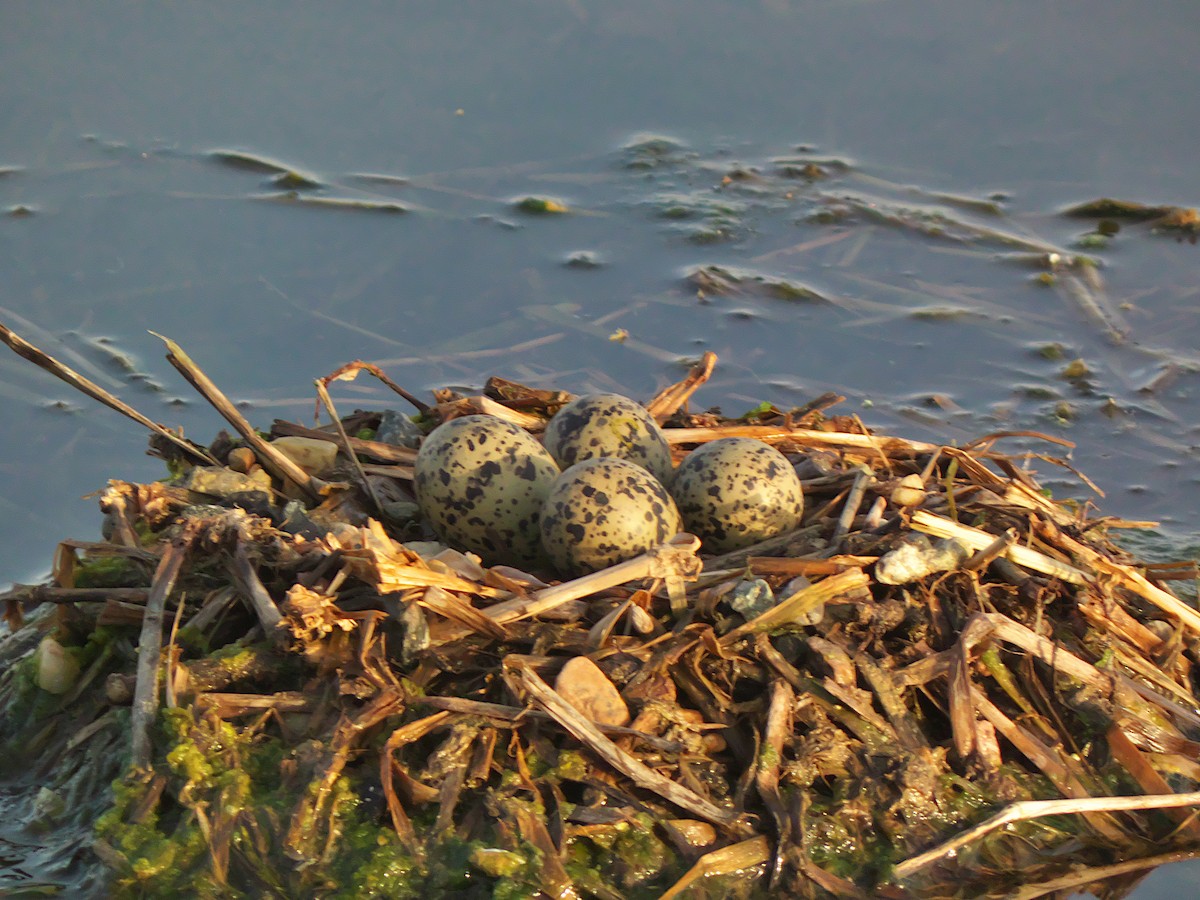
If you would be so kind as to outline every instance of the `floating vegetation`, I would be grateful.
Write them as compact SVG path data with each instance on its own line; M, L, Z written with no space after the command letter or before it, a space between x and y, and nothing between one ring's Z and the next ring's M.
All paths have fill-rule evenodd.
M677 192L665 192L650 197L646 202L656 217L670 221L672 231L697 244L707 244L731 241L745 236L745 221L748 208L746 203L732 198L723 192L707 190L687 193Z
M294 171L288 171L275 176L271 180L272 185L283 190L295 190L316 189L323 186L320 182L310 177Z
M940 304L918 307L913 309L908 314L914 319L926 321L946 321L951 322L983 316L979 311L957 306Z
M532 196L526 196L513 201L513 206L521 212L534 215L547 214L563 214L570 211L569 206L563 201L555 198Z
M588 270L602 268L606 263L604 257L600 254L593 251L582 250L569 253L562 262L568 268Z
M665 137L648 135L639 135L626 144L621 150L624 167L628 169L645 171L665 167L673 167L697 158L697 154L673 139Z
M209 152L208 156L215 161L223 165L236 169L275 175L285 175L298 171L285 163L261 155L240 151L213 150Z
M844 175L852 171L854 167L852 163L840 158L803 155L801 156L788 156L772 158L771 162L776 172L783 177L801 179L808 181L818 181L837 176Z
M315 196L290 190L283 192L257 195L254 199L269 202L320 208L400 214L410 212L407 207L397 202L326 196Z
M221 164L234 169L271 175L270 182L272 186L286 191L319 189L325 186L317 177L279 161L258 155L240 151L228 151L218 150L209 152L208 157Z
M341 897L520 896L675 897L700 885L716 896L994 897L1097 888L1120 897L1130 872L1200 853L1200 718L1195 686L1200 613L1169 591L1170 578L1194 576L1195 564L1141 565L1109 539L1115 529L1147 527L1050 500L1021 459L996 449L1007 436L1063 441L1033 433L989 435L958 448L869 433L856 418L825 412L836 396L790 411L759 404L740 420L686 410L717 362L712 354L646 404L678 461L722 437L767 442L794 466L805 495L798 527L714 557L688 533L598 571L565 581L536 565L524 570L435 543L410 496L416 449L377 440L393 411L336 412L327 385L368 371L413 404L421 430L463 415L490 415L536 435L569 396L494 378L480 395L438 390L430 404L407 393L374 366L352 363L316 383L333 425L314 429L279 420L261 435L173 340L167 358L234 429L204 448L158 431L151 444L174 474L152 485L113 481L101 495L105 540L61 544L51 585L17 586L3 597L13 633L0 644L0 736L10 757L53 771L89 772L72 797L97 796L97 774L121 770L89 847L111 872L111 894L135 896L187 893ZM10 347L95 397L99 389L4 329ZM58 776L42 807L48 822L67 808Z
M1136 221L1151 221L1162 218L1178 211L1180 207L1168 206L1153 206L1140 203L1106 198L1100 198L1063 209L1063 215L1081 218L1103 218L1126 219Z
M1070 217L1109 220L1121 219L1146 223L1155 231L1179 232L1193 241L1200 235L1200 213L1194 208L1166 205L1149 205L1137 202L1105 198L1101 198L1064 209L1062 214ZM1115 228L1098 228L1098 232L1107 236L1116 232Z
M787 300L808 301L819 301L825 299L819 292L805 285L790 280L726 266L710 265L698 266L686 275L686 283L693 289L707 295L755 294Z

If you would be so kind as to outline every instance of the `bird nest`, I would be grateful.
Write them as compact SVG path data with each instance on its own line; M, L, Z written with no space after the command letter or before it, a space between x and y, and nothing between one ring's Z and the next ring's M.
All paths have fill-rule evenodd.
M168 357L240 433L201 448L158 426L152 444L175 476L157 484L110 483L101 496L106 540L61 544L51 585L17 586L5 597L13 633L0 648L8 664L0 690L6 744L31 748L50 774L106 735L122 770L92 843L118 893L256 896L646 896L1033 897L1089 887L1118 897L1158 863L1192 856L1200 845L1200 717L1194 684L1200 613L1166 589L1169 579L1195 578L1195 565L1142 566L1108 538L1113 529L1145 527L1048 499L1021 457L999 452L1005 433L954 448L874 434L853 417L831 415L832 396L787 413L765 406L742 420L687 412L688 399L712 372L712 356L647 404L679 458L706 441L734 435L769 442L797 464L807 501L800 528L743 550L712 557L687 533L616 566L565 583L429 543L409 494L415 450L378 440L379 411L338 416L326 385L373 367L354 363L317 384L334 425L317 429L276 421L271 435L323 441L334 465L317 474L256 432L173 342ZM498 415L535 433L569 396L493 379L479 397L439 392L431 405L409 395L425 428L463 413ZM54 610L21 626L36 605Z

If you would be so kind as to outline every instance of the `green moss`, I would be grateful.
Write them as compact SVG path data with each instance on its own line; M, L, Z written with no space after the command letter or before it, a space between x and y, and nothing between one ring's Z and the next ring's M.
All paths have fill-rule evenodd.
M185 876L204 854L204 840L193 816L182 819L171 829L163 827L158 813L152 810L136 823L126 821L143 801L147 785L138 778L128 776L113 783L113 807L98 818L95 830L97 837L105 841L125 859L126 867L116 873L113 884L116 896L166 895L191 889L190 879Z
M1082 358L1077 358L1066 365L1062 370L1060 374L1064 379L1073 380L1085 378L1093 373Z
M77 565L74 575L75 586L81 588L101 588L144 587L149 585L149 577L143 566L126 556L102 555L87 557Z
M331 869L336 874L334 881L343 886L332 895L338 898L396 898L403 900L422 896L422 873L416 862L400 843L394 832L360 820L356 810L344 828L339 846L339 852Z
M67 648L68 650L77 654L77 659L82 667L91 666L98 658L111 656L114 652L114 648L118 633L114 627L108 626L97 626L90 631L83 646L78 648Z
M608 827L590 829L586 835L571 839L568 843L564 865L573 882L586 892L611 895L615 890L629 898L656 897L682 874L684 866L676 854L655 835L653 818L640 813L633 821L618 823Z
M1109 237L1103 234L1096 232L1090 232L1079 236L1074 243L1075 248L1086 250L1093 250L1106 249L1110 241Z
M564 750L559 753L558 765L555 770L555 774L560 780L581 781L587 777L590 767L588 761L580 752L572 750Z
M1034 349L1035 353L1045 359L1051 361L1056 361L1065 358L1065 348L1061 343L1055 342L1038 345Z
M422 893L430 897L458 896L474 884L471 874L470 859L474 846L449 833L431 849L428 855ZM536 887L537 882L522 881L526 892L524 896L531 896L530 886ZM532 874L537 872L532 861L526 871ZM500 896L498 889L493 896Z
M519 873L527 864L528 860L520 854L513 851L497 848L479 846L472 851L470 859L472 866L490 876L496 878L510 878Z
M532 214L559 214L569 212L569 206L564 202L555 198L528 196L515 201L514 206L521 212Z
M209 639L206 633L188 624L179 629L176 635L176 645L182 648L187 656L206 656L209 651Z
M759 753L758 765L759 769L768 770L777 767L780 763L780 757L778 751L773 747L764 743Z
M236 822L245 811L279 806L270 801L282 791L279 781L279 751L276 741L242 735L231 724L211 717L197 721L188 709L163 709L158 722L159 743L165 749L161 760L170 779L165 794L178 800L142 811L146 785L139 777L127 776L113 784L113 806L97 820L96 835L115 849L125 864L115 872L114 886L119 896L163 896L175 893L190 896L229 896L230 892L216 881L212 872L208 840L200 826L199 811L210 821L217 817ZM256 759L262 753L275 763L273 770ZM236 847L243 835L239 824L231 838ZM143 817L137 822L129 821L135 809ZM254 771L271 777L256 779L251 776Z
M1019 385L1015 387L1015 391L1026 399L1037 400L1049 400L1056 399L1059 395L1058 391L1051 387L1043 385Z
M653 830L654 820L645 813L639 813L632 823L621 823L613 850L623 867L622 880L629 886L647 881L663 870L666 865L674 859L674 855L655 835Z
M763 401L741 415L741 419L747 421L753 421L777 413L775 405L768 401Z
M172 772L181 777L190 785L206 783L211 779L214 773L213 767L202 751L193 743L184 741L180 743L167 754L166 761Z
M544 759L537 753L531 749L526 754L525 762L529 771L535 780L543 778L552 772L554 767L550 762Z
M220 649L210 654L210 658L220 664L222 668L226 670L235 681L243 678L249 673L257 659L261 649L257 645L243 646L231 646Z

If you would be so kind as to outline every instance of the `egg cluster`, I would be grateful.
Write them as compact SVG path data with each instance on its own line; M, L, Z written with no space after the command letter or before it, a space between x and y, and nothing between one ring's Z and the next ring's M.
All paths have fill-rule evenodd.
M642 553L685 529L699 536L709 552L722 552L747 546L799 525L804 498L793 466L777 449L755 439L723 438L700 446L673 471L669 443L653 418L639 404L613 393L582 396L561 409L548 423L542 444L519 427L488 415L460 417L438 427L421 443L414 478L418 502L427 520L443 540L480 554L486 561L534 563L546 557L564 575L596 571Z

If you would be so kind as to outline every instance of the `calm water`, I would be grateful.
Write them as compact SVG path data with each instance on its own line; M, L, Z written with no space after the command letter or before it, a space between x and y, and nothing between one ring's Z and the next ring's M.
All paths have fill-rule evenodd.
M1164 553L1200 547L1195 461L1200 450L1200 248L1128 226L1097 254L1102 282L1079 294L1042 285L973 227L987 227L1070 250L1091 224L1057 215L1064 205L1103 196L1192 207L1200 202L1199 7L1189 0L1139 9L1128 3L841 2L532 2L336 5L299 12L294 4L3 3L0 13L0 210L33 213L0 216L0 320L160 421L205 441L221 426L167 364L148 328L178 340L259 423L311 415L311 380L354 358L377 360L408 389L480 384L491 373L566 389L613 388L644 399L682 372L680 361L713 348L722 366L698 401L736 413L764 399L788 406L835 389L869 422L894 433L952 441L999 429L1036 429L1078 442L1072 459L1108 492L1104 512L1160 521ZM139 429L4 351L0 355L0 408L10 425L0 436L0 581L40 578L57 539L96 534L95 503L79 499L111 478L148 479L161 475ZM408 213L275 202L271 174L222 163L217 151L243 151L305 172L326 186L311 196L407 207ZM749 279L733 294L698 297L686 274L703 265L734 269ZM1200 882L1200 868L1183 866L1153 874L1136 896L1163 897ZM833 178L814 184L781 176L781 160L824 160ZM561 198L573 213L534 217L514 210L512 200L531 195ZM340 385L343 409L389 402L369 385ZM824 300L775 297L754 278L810 287ZM952 198L1002 198L1000 216ZM650 136L667 139L653 156L629 148ZM1089 374L1072 382L1061 371L1078 357ZM1055 491L1083 495L1077 484L1049 475ZM957 240L920 233L934 221Z

